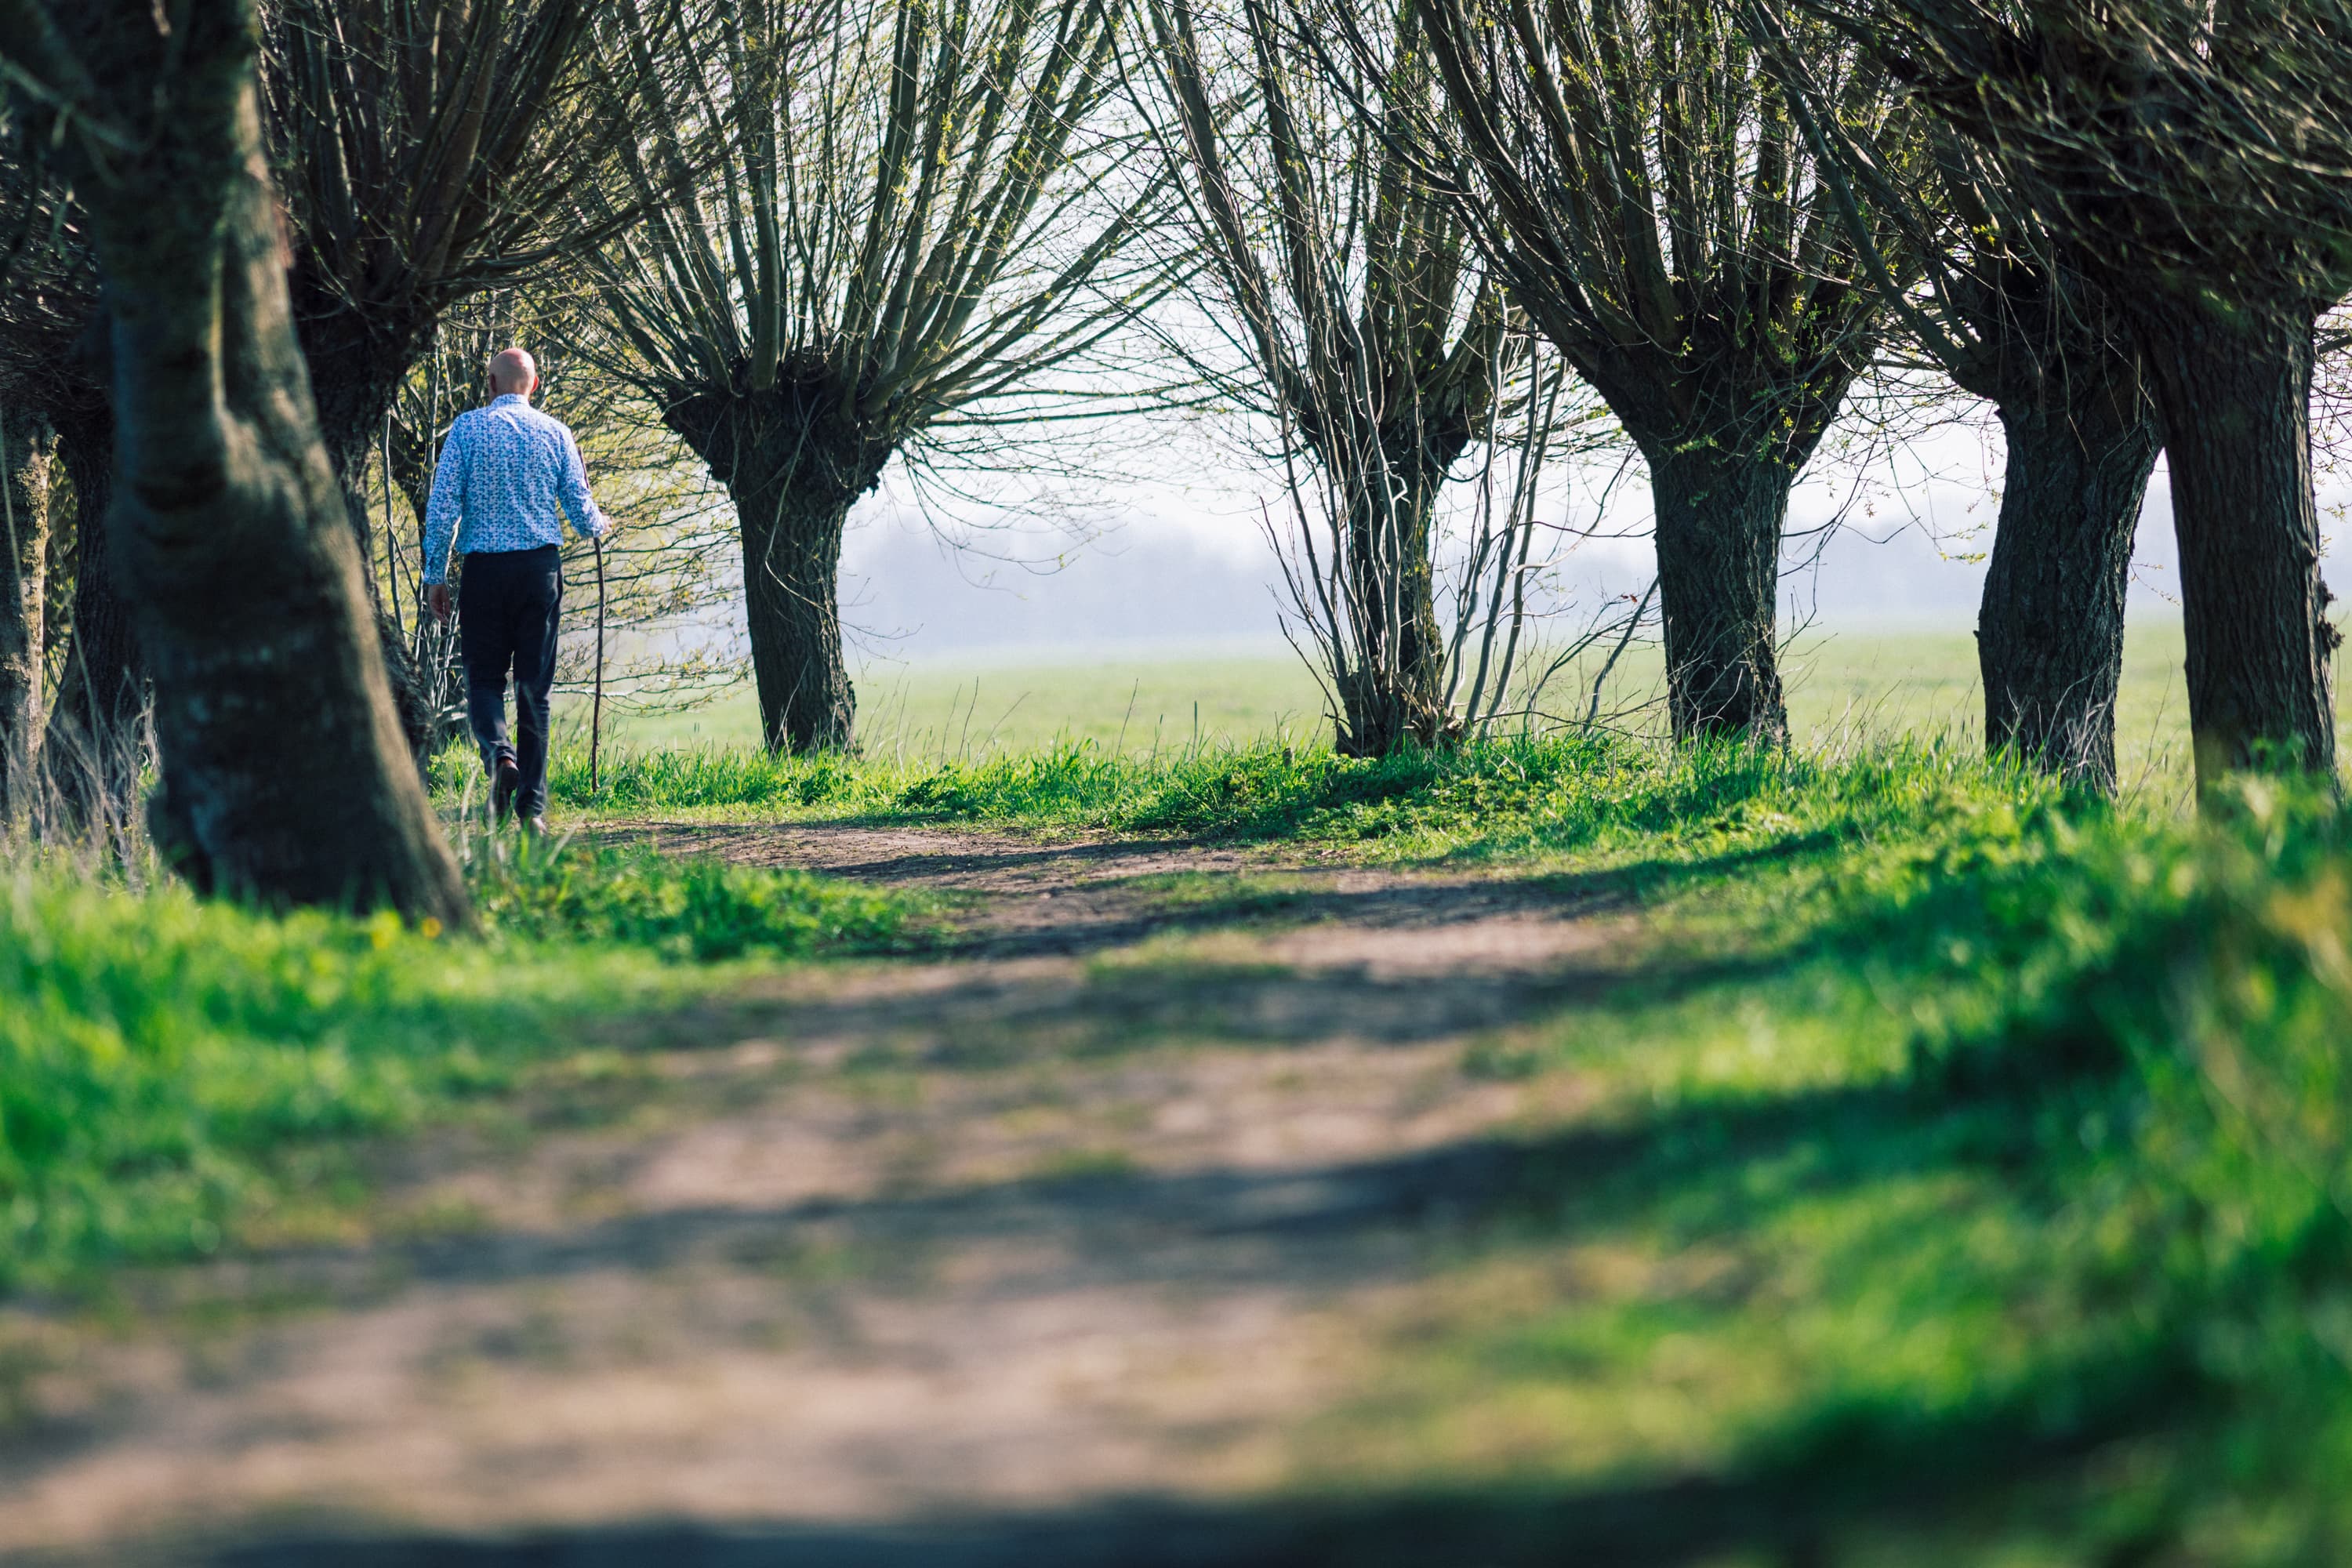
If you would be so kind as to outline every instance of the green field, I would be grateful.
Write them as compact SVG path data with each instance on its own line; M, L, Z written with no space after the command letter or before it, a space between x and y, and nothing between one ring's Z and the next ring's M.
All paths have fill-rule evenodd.
M1244 745L1275 736L1305 742L1327 733L1322 691L1302 661L1286 652L1254 657L1188 658L1061 665L929 662L869 668L859 676L861 740L866 752L913 763L1031 751L1075 739L1142 756L1202 746ZM1802 637L1784 657L1792 721L1801 742L1833 746L1900 734L1976 736L1981 721L1973 637L1964 629L1908 634L1832 632ZM2125 791L2169 805L2185 797L2188 775L2187 714L2179 622L2152 619L2131 626L2118 718L2118 757ZM757 703L747 686L694 710L624 715L611 721L611 738L630 748L726 748L757 741ZM1632 710L1622 722L1638 730L1658 722L1659 658L1654 649L1629 654L1603 690L1603 711ZM1559 675L1538 704L1549 718L1581 718L1589 708L1594 660ZM585 704L568 702L562 723L572 732L584 727Z

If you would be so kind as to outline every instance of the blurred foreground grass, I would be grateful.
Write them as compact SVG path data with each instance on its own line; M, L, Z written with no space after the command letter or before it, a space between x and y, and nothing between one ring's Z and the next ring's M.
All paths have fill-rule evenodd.
M1495 1155L1508 1171L1454 1248L1445 1280L1397 1322L1386 1359L1307 1443L1317 1483L1340 1495L1503 1500L1568 1561L1879 1564L2334 1564L2352 1558L2352 824L2335 802L2246 784L2219 825L2152 824L1959 769L1945 775L1878 759L1788 788L1769 767L1715 793L1717 813L1668 839L1557 863L1559 897L1653 896L1643 958L1604 994L1472 1046L1464 1070L1504 1082L1563 1078L1598 1109L1564 1128L1532 1129Z

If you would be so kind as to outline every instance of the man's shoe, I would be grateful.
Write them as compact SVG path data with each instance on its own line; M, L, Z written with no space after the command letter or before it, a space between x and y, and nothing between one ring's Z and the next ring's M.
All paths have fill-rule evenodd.
M550 834L551 830L543 816L535 815L518 818L522 832L526 837L543 837Z
M493 823L501 822L511 813L520 783L520 772L515 761L500 757L495 763L490 794L490 810Z

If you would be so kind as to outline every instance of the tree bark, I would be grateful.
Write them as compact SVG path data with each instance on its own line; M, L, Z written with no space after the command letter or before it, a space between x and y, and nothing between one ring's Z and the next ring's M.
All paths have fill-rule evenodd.
M1417 439L1412 449L1393 458L1384 473L1360 477L1347 521L1349 557L1345 577L1359 633L1356 663L1338 671L1342 724L1337 748L1344 756L1385 756L1409 740L1431 748L1445 742L1454 728L1444 700L1446 648L1436 614L1430 535L1438 490L1467 436L1431 476ZM1397 492L1383 504L1376 489Z
M1788 737L1785 701L1777 666L1775 626L1780 548L1795 469L1771 458L1738 455L1719 446L1696 443L1671 447L1644 444L1651 476L1672 731L1679 742L1711 736L1741 736L1777 744Z
M2197 783L2204 796L2230 772L2251 768L2296 768L2333 775L2336 746L2329 661L2341 635L2328 620L2310 458L2309 405L2315 357L2310 321L2217 309L2149 290L2121 301L2143 352L2164 437L2179 547L2187 649L2186 670Z
M381 905L453 926L470 921L464 887L405 752L376 638L349 516L321 442L288 301L284 242L265 163L250 17L226 6L198 10L176 46L168 98L139 154L85 184L110 294L118 484L108 541L154 679L156 730L164 784L149 814L159 848L198 888L278 904Z
M2059 397L2043 404L2023 395L1998 405L2006 439L2004 488L1977 632L1988 751L2009 751L2077 786L2112 795L2116 786L2115 722L2123 653L2125 603L2136 527L2160 440L2139 391L2136 364L2108 365L2106 375L2079 365L2051 366L2048 381L2064 384Z
M338 483L362 570L362 583L404 736L420 771L428 766L431 753L446 737L429 682L412 668L406 631L383 599L374 569L375 528L367 498L368 468L377 456L377 443L406 366L387 363L386 352L348 307L336 306L322 321L310 321L299 337L318 403L322 442Z
M839 556L852 497L840 497L824 486L814 496L795 489L771 489L738 495L749 632L765 745L773 752L847 750L854 744L855 690L847 677L838 610Z
M838 607L839 557L848 513L857 500L874 489L898 442L890 433L866 429L844 412L847 401L828 366L813 356L808 362L785 365L773 386L712 389L672 402L663 415L727 488L737 511L742 555L747 623L766 746L777 753L849 749L854 745L855 692L847 676Z
M16 816L35 763L40 732L43 685L52 436L41 416L18 405L0 405L0 822Z
M118 832L131 826L142 771L146 684L128 605L121 595L109 527L114 457L114 430L111 412L99 407L58 418L58 459L73 489L76 537L72 628L42 748L44 779L70 827L101 826Z

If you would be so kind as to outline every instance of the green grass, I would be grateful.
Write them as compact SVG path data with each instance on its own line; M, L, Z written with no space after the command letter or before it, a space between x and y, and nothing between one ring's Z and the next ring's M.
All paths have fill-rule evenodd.
M1463 1246L1441 1307L1423 1310L1383 1368L1313 1443L1328 1485L1544 1500L1564 1556L1745 1563L1735 1544L1853 1563L2328 1563L2344 1560L2352 1510L2337 1481L2352 1450L2352 820L2336 804L2252 782L2221 824L2159 821L2059 796L2031 781L1879 755L1805 779L1809 765L1713 774L1716 835L1643 844L1604 827L1558 874L1563 897L1639 885L1663 893L1645 961L1602 998L1471 1050L1465 1071L1511 1081L1576 1073L1604 1098L1600 1123L1521 1145L1511 1185Z
M1447 1210L1464 1217L1382 1354L1304 1441L1310 1483L1343 1496L1437 1496L1537 1510L1565 1561L1877 1564L2332 1564L2352 1536L2352 819L2334 799L2248 780L2212 820L2079 798L1948 740L1896 740L1828 751L1665 747L1600 736L1525 740L1363 763L1272 742L1134 756L1083 742L934 763L633 752L613 758L600 812L850 816L1274 840L1535 879L1559 900L1645 910L1614 972L1466 1049L1463 1072L1509 1085L1580 1084L1576 1121L1538 1121L1496 1155L1509 1176ZM0 1205L13 1279L38 1282L110 1261L204 1251L265 1197L281 1148L412 1128L524 1079L568 1021L644 1005L700 953L884 951L921 941L924 910L831 885L581 849L475 867L493 940L458 944L361 920L268 920L165 892L132 897L19 876L0 905ZM1279 881L1221 888L1181 876L1142 887L1177 913L1293 914ZM1115 1142L1093 1137L1038 1169L1038 1180L1095 1180L1128 1170ZM1150 984L1187 996L1181 944L1154 954ZM554 773L559 805L586 808L584 767L568 755ZM1136 974L1102 973L1105 1003Z
M1301 661L1285 652L1256 657L1052 665L964 666L945 661L869 668L859 675L860 731L867 754L908 765L1041 752L1072 741L1149 757L1286 740L1306 746L1324 738L1323 696ZM1981 717L1974 640L1967 631L1807 633L1788 650L1783 663L1794 732L1808 746L1849 744L1857 732L1876 738L1978 733ZM2170 809L2186 798L2189 763L2181 627L2176 620L2145 616L2129 627L2118 709L2118 761L2126 787ZM627 750L725 751L758 743L757 702L740 688L698 710L608 716L608 740ZM1634 650L1611 679L1605 707L1637 703L1659 688L1657 654ZM1544 704L1550 712L1582 714L1595 667L1563 674ZM585 740L586 704L568 698L559 704L565 736ZM2339 693L2347 723L2352 723L2352 693Z
M793 870L737 866L711 858L678 858L648 847L605 847L576 843L541 847L530 841L499 837L478 843L469 878L478 913L496 938L513 943L586 943L630 948L673 962L708 963L750 956L793 958L825 953L888 952L902 947L920 931L928 905L904 895Z
M928 759L1034 750L1068 740L1091 740L1107 748L1145 753L1175 752L1194 743L1245 742L1285 731L1309 737L1320 727L1323 698L1305 666L1277 649L1259 656L1056 665L935 662L869 666L856 674L860 732L869 752ZM625 744L648 749L727 747L757 743L760 735L756 700L748 687L733 689L699 710L607 716L611 735ZM568 698L558 704L561 723L584 735L586 704Z
M86 1280L108 1266L211 1252L287 1193L290 1160L302 1152L432 1125L469 1100L513 1089L539 1066L582 1051L618 1016L656 1007L713 982L681 966L720 959L798 957L896 947L927 915L919 902L823 879L577 845L543 851L512 842L474 845L468 876L486 930L480 941L404 929L395 919L305 913L279 920L165 886L139 892L37 868L0 874L0 1288Z
M1521 1143L1509 1187L1477 1213L1385 1358L1307 1440L1309 1481L1350 1495L1448 1495L1556 1509L1545 1528L1598 1561L1743 1561L1724 1521L1770 1519L1757 1539L1836 1539L1841 1563L2335 1563L2352 1526L2336 1482L2352 1449L2352 822L2333 801L2250 780L2215 822L2080 798L1950 741L1895 741L1830 752L1664 747L1601 736L1526 740L1364 763L1271 743L1136 758L1082 744L929 765L730 755L623 757L612 773L613 808L845 815L1273 840L1540 879L1556 898L1649 911L1623 974L1601 994L1473 1045L1462 1070L1504 1083L1574 1074L1599 1100L1597 1118ZM1188 992L1181 947L1158 956L1154 984ZM1180 878L1158 889L1182 913L1211 891ZM1658 1478L1703 1477L1699 1507ZM1137 977L1103 973L1107 1009Z
M2030 791L2043 787L1955 743L1900 742L1839 753L1767 752L1735 745L1680 749L1594 733L1505 739L1447 752L1404 752L1372 761L1275 743L1189 750L1154 759L1110 752L1087 742L922 765L829 755L774 758L755 751L621 752L605 759L600 793L591 795L585 757L560 752L551 769L551 796L561 808L629 817L675 813L742 816L919 819L1016 827L1344 844L1389 857L1479 849L1491 853L1592 853L1631 842L1658 852L1719 842L1761 824L1790 824L1791 832L1853 831L1872 822L1899 820L1925 791L1960 776L2003 780L2000 787ZM461 792L447 781L472 765L455 755L445 760L445 799Z
M1296 656L1275 652L1255 658L966 668L945 662L872 668L860 677L860 732L867 754L909 766L1045 751L1072 741L1147 757L1288 742L1305 747L1328 739L1321 690ZM1958 630L1805 633L1783 655L1792 732L1805 747L1843 750L1861 741L1980 735L1982 709L1973 635ZM2117 766L2126 796L2167 811L2184 809L2191 793L2183 637L2178 619L2144 615L2128 628L2117 710ZM744 688L699 710L613 719L607 737L624 748L722 751L758 743L757 703ZM1604 711L1654 700L1662 688L1658 653L1633 649L1606 686ZM1550 715L1582 716L1598 661L1591 659L1559 676L1541 705ZM2338 682L2339 749L2352 756L2352 683ZM566 736L585 739L585 703L562 702ZM1658 708L1631 712L1633 727L1655 727Z

